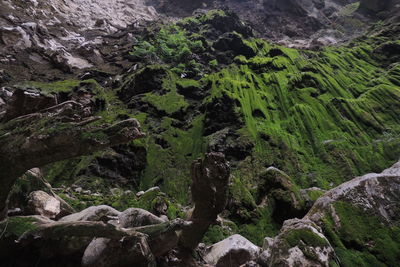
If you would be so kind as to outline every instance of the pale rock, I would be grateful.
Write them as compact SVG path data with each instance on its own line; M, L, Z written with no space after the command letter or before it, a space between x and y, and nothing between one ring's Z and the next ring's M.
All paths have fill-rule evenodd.
M209 264L215 266L225 266L238 267L245 263L256 259L259 254L261 249L242 236L237 234L234 235L215 244L207 248L206 254L204 256L205 261Z
M35 214L43 216L49 218L55 218L61 211L60 204L61 206L60 201L43 191L33 191L35 192L31 192L28 198L28 204L29 206Z

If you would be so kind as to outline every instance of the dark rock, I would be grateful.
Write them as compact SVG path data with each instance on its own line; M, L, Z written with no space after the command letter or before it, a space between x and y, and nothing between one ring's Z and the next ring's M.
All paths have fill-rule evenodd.
M149 212L145 210L137 208L130 208L119 214L118 218L120 226L125 228L129 228L147 225L159 224L164 222L164 220L163 220Z
M130 266L147 267L156 266L154 257L151 252L149 245L144 237L139 239L129 237L118 241L102 238L95 238L86 249L82 259L82 266L89 267L102 267L117 266L126 267Z
M127 102L134 96L145 93L157 91L158 93L162 93L162 87L163 79L166 77L167 73L166 69L160 66L148 66L136 73L127 79L124 83L118 94L121 99Z
M233 57L239 55L243 55L248 58L252 57L256 55L255 51L250 47L244 43L243 39L239 34L231 32L223 34L213 45L213 48L219 51L223 51L225 52L229 51L233 51Z
M207 136L208 141L208 145L207 149L210 153L211 151L216 152L220 152L226 155L227 159L230 161L240 161L244 159L251 154L252 149L254 145L253 143L240 140L240 135L230 128L226 128Z
M8 101L6 111L4 118L7 121L20 116L32 113L48 108L57 104L57 99L53 96L47 96L42 94L36 90L26 90L18 89L14 91L10 101Z
M205 107L206 115L204 123L204 135L209 135L228 127L232 126L235 127L242 123L240 119L234 110L236 105L236 101L225 94L219 98L215 98L209 103Z
M121 185L130 185L136 187L139 185L139 178L146 165L146 148L133 145L120 145L122 146L115 147L109 152L97 157L90 163L88 167L81 171L78 175L95 176L110 180Z
M74 214L69 215L62 218L58 221L66 222L79 221L100 221L107 222L111 220L115 220L120 214L120 212L111 207L105 205L102 205L98 206L93 206Z

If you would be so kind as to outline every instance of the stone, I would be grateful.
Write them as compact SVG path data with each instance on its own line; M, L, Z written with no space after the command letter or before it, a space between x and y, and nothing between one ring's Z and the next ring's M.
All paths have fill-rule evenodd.
M79 221L104 221L104 222L112 220L119 216L120 212L111 207L105 205L101 205L99 206L93 206L81 211L82 212L75 213L64 217L59 220L60 221L66 222Z
M146 267L156 266L154 257L151 252L150 248L145 238L133 238L129 237L118 241L102 238L95 238L86 249L82 258L82 266L87 267L129 266Z
M13 92L12 96L7 103L5 118L7 121L20 116L33 113L53 106L57 104L57 99L53 96L46 96L35 90L24 90L18 89Z
M130 208L119 214L118 218L120 226L125 228L136 227L147 225L158 224L165 222L164 220L160 218L145 210L138 208Z
M215 244L207 248L206 254L204 255L204 259L208 264L221 267L226 266L238 267L245 263L256 259L260 252L260 248L252 243L248 240L240 235L236 234Z
M324 266L328 267L330 262L334 257L335 253L327 238L322 234L322 230L312 221L304 219L292 219L284 222L284 224L278 236L274 239L272 247L270 249L270 255L262 254L262 258L261 260L263 263L265 256L267 264L263 266Z
M31 193L30 194L28 198L28 205L33 212L34 214L43 216L49 218L55 218L61 211L60 205L61 205L60 201L43 191L35 191Z

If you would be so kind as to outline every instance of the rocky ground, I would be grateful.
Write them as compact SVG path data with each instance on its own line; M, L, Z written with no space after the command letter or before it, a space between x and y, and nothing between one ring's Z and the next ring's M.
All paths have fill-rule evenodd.
M395 266L400 262L398 218L399 201L400 111L400 34L399 5L398 0L376 1L326 0L180 1L136 0L114 1L24 1L2 0L0 6L0 219L0 261L2 266L138 266Z

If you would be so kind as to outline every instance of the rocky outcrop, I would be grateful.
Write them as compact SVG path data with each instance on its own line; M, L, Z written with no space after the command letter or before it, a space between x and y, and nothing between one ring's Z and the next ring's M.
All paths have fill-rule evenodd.
M263 266L291 266L295 265L308 266L328 266L332 264L351 265L357 262L364 264L368 263L392 265L399 260L398 253L400 249L395 236L398 231L395 226L400 220L400 216L395 212L400 206L400 161L380 174L373 173L358 177L331 190L318 199L306 216L302 219L292 219L285 222L278 236L273 239L268 239L259 260ZM383 245L381 240L385 240Z
M254 260L257 258L260 252L260 248L253 244L248 240L240 235L236 234L213 245L207 248L204 256L204 260L209 264L213 266L222 267L226 266L237 267L241 266L247 262Z
M85 106L75 101L67 101L60 104L44 108L34 104L25 109L30 113L14 118L10 118L0 129L1 141L0 139L1 152L0 160L4 163L0 168L0 180L3 185L0 191L0 202L1 218L5 217L8 195L16 179L30 169L43 166L50 163L91 153L111 146L123 144L143 136L140 130L140 123L134 119L130 119L111 125L103 124L95 127L87 126L95 121L99 121L102 117L95 117L86 111ZM10 101L6 110L11 110L20 101Z

